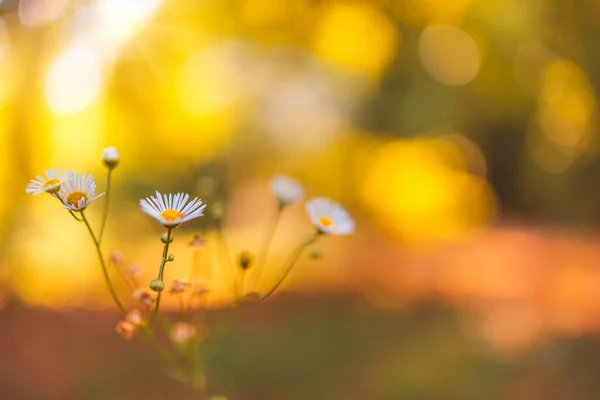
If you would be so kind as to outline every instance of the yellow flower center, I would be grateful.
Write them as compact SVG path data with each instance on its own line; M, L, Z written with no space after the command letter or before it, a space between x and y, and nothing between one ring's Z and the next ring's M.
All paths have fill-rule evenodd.
M56 185L60 183L60 180L58 179L50 179L43 184L43 188L45 189Z
M71 192L66 198L66 202L71 205L76 207L81 199L83 198L87 203L88 197L85 193L81 192Z
M166 221L171 222L172 222L184 216L178 211L170 209L169 209L167 210L166 210L160 214Z
M324 227L328 227L333 225L334 224L332 220L329 218L324 216L320 216L318 220L320 224Z

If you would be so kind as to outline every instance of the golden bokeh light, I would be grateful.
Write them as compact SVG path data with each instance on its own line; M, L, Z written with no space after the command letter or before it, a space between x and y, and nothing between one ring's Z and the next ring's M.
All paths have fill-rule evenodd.
M229 112L243 101L245 84L233 57L235 56L235 45L202 49L191 55L182 65L178 75L176 88L179 101L185 110L194 115L201 116L211 116Z
M552 173L560 173L566 171L579 156L588 150L594 133L595 109L596 105L590 82L580 68L574 63L564 59L557 58L548 63L541 76L537 98L538 106L535 118L536 123L529 132L528 140L529 150L536 163L545 170Z
M594 101L590 84L580 69L573 63L563 60L557 60L549 65L543 76L543 82L538 99L540 106L537 117L539 125L547 138L555 145L568 148L575 148L580 144L589 127L594 106Z
M471 35L460 28L449 25L431 25L424 30L419 41L419 58L425 70L435 79L441 83L453 86L464 85L472 81L477 75L481 67L481 56L477 44Z
M127 1L115 0L100 0L94 4L97 8L97 29L104 38L113 44L121 42L131 37L134 32L154 13L161 4L163 0L131 0Z
M400 45L400 33L396 27L395 23L376 8L365 2L351 1L335 1L325 4L317 23L313 38L313 49L317 56L338 67L352 71L379 77L392 63Z
M82 227L66 213L58 213L57 207L62 207L57 200L46 195L42 198L33 200L29 212L31 218L36 221L20 231L15 241L15 245L11 252L14 256L11 262L11 284L17 295L28 304L60 307L71 306L87 302L94 303L105 296L101 273L94 254L91 241L79 231Z
M386 229L408 241L426 241L434 239L451 239L459 237L489 222L495 213L495 203L491 188L485 180L466 171L464 159L460 149L447 141L436 139L395 141L383 147L377 155L361 189L361 196L366 206Z

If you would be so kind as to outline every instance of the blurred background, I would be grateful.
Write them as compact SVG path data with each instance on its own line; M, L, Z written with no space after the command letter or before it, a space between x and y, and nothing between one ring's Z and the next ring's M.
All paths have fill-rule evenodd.
M154 278L161 253L160 226L138 210L139 199L160 191L187 191L207 202L207 216L178 228L166 280L186 276L198 264L211 289L211 342L208 369L209 388L232 399L600 399L600 293L600 143L596 89L600 84L600 2L585 0L0 0L0 238L0 399L193 399L186 387L166 377L141 342L127 342L113 332L118 315L108 296L89 236L50 196L25 196L26 183L47 168L60 167L93 173L102 192L106 188L101 149L116 145L120 153L104 250L122 253L125 264L142 268L141 282ZM238 309L225 306L232 281L216 241L215 228L222 228L229 256L260 249L277 206L269 190L269 177L280 172L303 181L309 196L325 195L341 202L358 222L353 236L323 238L312 251L323 255L317 259L303 258L275 297L257 307ZM280 275L286 255L312 231L301 204L285 209L267 263L267 271L255 289L263 292ZM199 254L187 244L196 233L208 240ZM90 205L92 224L100 224L100 202ZM118 288L124 299L132 299L125 284ZM223 220L216 219L211 209L225 209ZM176 303L167 298L165 307L176 311Z

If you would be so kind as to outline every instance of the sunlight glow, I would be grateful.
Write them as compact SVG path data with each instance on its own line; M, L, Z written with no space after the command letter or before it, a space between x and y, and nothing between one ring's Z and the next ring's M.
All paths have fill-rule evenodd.
M99 96L102 85L102 69L99 58L96 53L84 48L71 48L59 55L51 65L46 76L45 95L50 109L59 114L72 114L83 110Z
M102 32L118 40L125 39L131 36L135 29L149 17L151 16L160 5L163 0L100 0L98 3L98 9L100 17L100 25L103 27Z

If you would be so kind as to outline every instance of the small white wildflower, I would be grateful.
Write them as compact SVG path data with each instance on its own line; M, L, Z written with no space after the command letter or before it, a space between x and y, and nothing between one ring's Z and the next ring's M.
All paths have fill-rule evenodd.
M56 197L57 194L61 187L61 185L65 183L67 179L67 175L59 168L53 168L45 171L46 178L40 175L36 176L37 180L30 180L30 182L27 186L25 190L27 194L38 195L42 193L47 193L51 194Z
M344 235L353 233L355 228L355 223L344 208L338 203L328 199L320 197L321 198L315 198L306 203L306 210L312 223L320 232L325 234Z
M96 184L91 174L91 175L68 172L67 179L60 189L59 196L63 201L65 208L66 208L72 211L82 211L93 201L101 197L104 193L95 195Z
M276 175L271 180L271 189L278 202L280 207L290 205L300 200L304 194L304 190L302 185L300 182L282 175Z
M203 205L201 200L196 197L188 203L189 195L182 193L163 195L157 191L156 196L140 200L140 207L142 211L155 219L168 228L174 228L185 222L198 217L203 216L203 212L206 205Z

